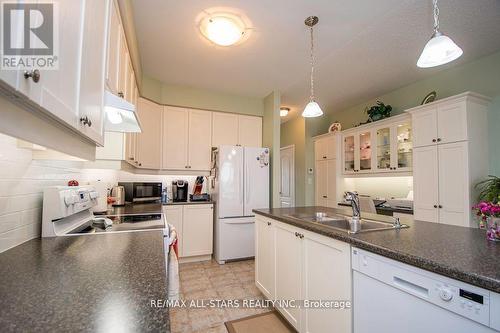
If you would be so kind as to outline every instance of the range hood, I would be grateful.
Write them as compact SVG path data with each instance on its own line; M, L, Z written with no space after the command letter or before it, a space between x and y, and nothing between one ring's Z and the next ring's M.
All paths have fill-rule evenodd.
M104 130L114 132L142 132L139 120L137 115L135 106L127 101L123 98L117 96L106 90L105 93L105 106L104 104L105 117Z

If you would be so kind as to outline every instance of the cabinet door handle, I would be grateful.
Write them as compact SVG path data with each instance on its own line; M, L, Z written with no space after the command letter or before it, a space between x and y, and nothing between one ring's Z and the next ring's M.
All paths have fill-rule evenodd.
M118 95L120 98L124 98L124 93L120 91L119 93L118 91Z
M433 141L434 143L438 141L436 139L432 139L432 143Z
M298 237L299 237L299 233L297 232L295 232L295 236Z
M38 83L41 75L39 70L37 69L29 71L28 70L24 71L24 78L27 79L31 78L34 81L32 82Z
M299 234L299 238L302 239L304 238L304 235L303 234Z
M439 210L440 209L444 207L442 205L438 205Z
M323 198L327 198L327 196L325 195L323 195Z
M271 226L271 222L267 222L267 225L270 226Z
M328 156L323 156L323 159L326 159L327 157Z
M438 137L437 142L441 142L442 140L443 139L439 138Z
M437 208L438 208L438 205L435 205L432 207Z

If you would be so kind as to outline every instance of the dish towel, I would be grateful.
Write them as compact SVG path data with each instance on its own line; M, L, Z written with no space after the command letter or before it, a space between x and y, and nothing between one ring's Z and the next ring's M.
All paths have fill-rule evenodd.
M168 256L169 256L168 267L168 299L174 300L178 300L180 291L179 274L178 250L177 246L178 242L178 238L177 233L174 227L170 225L170 231L171 239L173 240L170 244Z

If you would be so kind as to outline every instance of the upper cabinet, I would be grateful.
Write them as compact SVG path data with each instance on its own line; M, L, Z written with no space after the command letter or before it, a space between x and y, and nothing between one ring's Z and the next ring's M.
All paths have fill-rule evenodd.
M108 41L107 60L106 81L107 87L113 94L118 94L118 79L120 70L120 47L121 43L122 29L119 10L115 1L112 0L110 7L108 29Z
M161 137L162 127L161 123L162 117L163 107L146 99L140 98L138 102L138 114L141 121L142 132L136 134L136 150L137 150L135 163L137 168L160 169L161 163Z
M449 143L467 140L468 134L467 132L468 126L465 100L451 103L442 103L418 108L418 112L411 110L415 131L415 147L420 147L445 143Z
M218 147L222 145L238 145L239 134L238 125L238 115L236 114L221 112L212 112L212 143L214 147Z
M51 68L31 68L27 71L21 70L0 70L0 77L3 86L8 90L19 97L18 101L33 110L48 115L47 121L56 121L62 124L74 133L79 133L87 142L92 141L98 145L102 145L103 141L103 108L104 84L106 69L106 53L108 26L108 0L69 0L65 1L44 1L58 4L57 16L58 28L58 44L56 58L57 69ZM17 40L24 40L23 35L25 31L20 27L14 30L18 33ZM42 14L32 17L36 20L44 20ZM44 21L32 22L34 26L42 25ZM36 52L29 56L37 57Z
M211 112L199 110L165 106L163 120L163 169L174 170L210 171L211 156L212 116Z
M238 118L238 143L240 146L251 147L262 147L262 118L260 117L239 115Z
M413 146L412 123L409 115L403 114L352 129L342 132L342 156L343 174L370 174L389 173L410 172L412 169L412 160Z
M414 142L416 147L413 155L414 163L413 178L415 219L432 222L457 225L469 227L475 225L473 215L470 207L477 202L477 190L474 186L488 175L489 166L488 159L488 127L487 112L490 102L489 98L473 93L466 93L414 108L407 111L411 114L414 131Z
M212 112L212 146L217 147L223 145L237 145L251 147L262 147L262 117L239 115L230 113L218 112Z
M79 98L79 116L80 120L79 125L80 130L99 144L104 144L103 132L104 126L104 92L105 88L104 75L106 66L105 57L105 52L107 40L106 35L103 31L107 31L106 15L109 3L107 1L93 0L85 2L85 17L83 37L83 43L82 62L81 66L82 70Z
M336 136L333 134L329 134L324 136L318 137L315 141L314 145L315 153L315 160L317 161L321 160L336 159Z

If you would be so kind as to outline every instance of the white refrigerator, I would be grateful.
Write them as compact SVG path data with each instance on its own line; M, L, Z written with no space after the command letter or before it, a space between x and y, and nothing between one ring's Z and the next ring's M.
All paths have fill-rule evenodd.
M235 146L221 146L213 152L213 168L212 172L215 182L214 190L212 194L216 209L215 224L215 247L214 251L216 260L221 264L228 260L254 257L254 225L255 217L252 209L269 208L269 183L270 161L268 148L259 148Z

